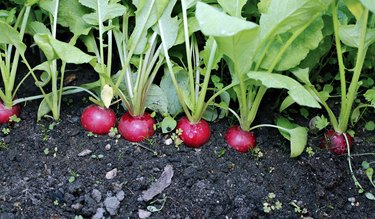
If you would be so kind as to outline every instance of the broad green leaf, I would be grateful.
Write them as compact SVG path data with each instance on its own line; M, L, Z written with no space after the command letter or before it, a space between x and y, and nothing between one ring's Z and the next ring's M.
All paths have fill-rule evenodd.
M375 200L375 196L371 193L370 192L366 192L365 195L367 199L371 200Z
M193 17L188 17L188 22L187 20L188 26L188 31L190 37L193 33L194 33L200 30L200 28L197 20L195 16L191 16ZM181 44L185 42L184 36L184 32L183 23L181 20L179 23L179 25L177 37L175 44L176 45L177 45Z
M33 68L34 72L36 70L42 71L42 73L40 77L41 80L40 81L36 81L37 85L44 87L51 79L51 69L49 60L44 62L38 65Z
M241 14L243 6L246 4L247 0L218 0L218 2L220 5L224 10L226 12L230 15L233 16L237 17L241 17Z
M165 72L160 83L160 86L168 100L168 111L170 115L174 116L181 112L182 112L182 108L179 102L179 100L174 86L171 79L169 71L166 67L164 71ZM176 66L175 68L174 66L174 72L176 72L176 80L178 81L178 85L181 89L186 90L187 90L188 78L188 73L180 67Z
M290 141L290 148L291 152L290 153L290 157L296 157L300 155L304 150L305 147L307 143L307 129L299 126L290 122L290 121L283 117L279 117L277 120L277 126L282 128L279 128L280 133L287 139Z
M256 28L257 26L255 23L249 22L239 18L230 16L223 12L205 3L197 2L196 17L199 23L201 29L204 34L209 36L220 37L226 37L233 36L238 33L245 30L250 30Z
M52 93L50 93L46 95L41 102L38 108L37 117L37 121L39 121L43 116L48 114L52 110L48 104L46 100L47 98L52 104Z
M177 124L176 120L170 116L165 117L162 121L161 124L162 133L168 133L175 129L175 128Z
M112 1L108 2L108 0L79 0L79 3L89 8L94 10L94 12L83 16L83 20L87 23L91 25L95 25L101 24L106 21L123 15L125 12L126 8L122 5Z
M375 89L373 88L374 89L369 89L365 92L364 96L367 101L370 102L371 105L374 106L375 106Z
M84 7L77 1L60 1L59 8L58 20L59 24L60 24L65 27L68 27L70 31L74 34L78 36L81 35L87 35L91 28L88 24L84 21L83 16L88 13L88 10Z
M139 54L143 52L144 46L140 47L139 45L140 39L145 39L148 29L155 25L158 20L162 15L169 2L168 0L147 0L147 3L145 3L145 0L141 0L138 2L135 20L136 24L134 29L129 39L128 45L132 48L136 48L135 54Z
M179 22L177 17L171 18L171 14L174 6L175 5L177 0L171 0L165 10L163 14L160 18L158 22L157 28L155 28L157 33L160 35L162 32L164 37L164 42L169 50L174 44L175 44L179 29Z
M205 65L207 68L209 60L212 47L213 43L214 43L214 39L213 37L209 37L204 48L200 53L200 57L202 58ZM214 58L213 65L212 69L218 69L218 64L222 57L222 53L219 52L221 51L216 50ZM203 74L206 72L204 70L200 72Z
M375 13L375 0L360 0L361 3L368 9L373 13Z
M322 12L329 6L330 0L328 1L317 0L313 1L309 0L286 0L282 1L276 0L272 0L268 7L267 12L262 14L260 20L260 27L261 39L264 39L266 37L273 37L273 35L284 33L288 31L292 30L299 26L303 25L310 21L316 14Z
M297 37L288 47L281 57L274 70L283 71L296 67L301 61L307 57L308 53L312 50L316 49L319 45L322 39L323 39L322 30L324 24L322 19L318 18ZM288 40L292 37L292 33L287 32L279 35L273 42L267 51L266 55L262 62L262 68L267 69L273 64L274 60L282 50L283 47L287 44Z
M2 21L0 21L0 28L1 32L0 37L0 44L10 44L16 47L20 54L24 54L26 49L26 45L24 44L20 38L20 35L15 29L4 22Z
M341 41L348 46L358 48L360 39L360 35L361 31L360 29L360 25L356 25L340 25L339 28L339 36ZM375 42L375 29L371 29L369 27L366 31L365 46L366 49L368 47Z
M34 35L39 33L40 34L51 34L51 31L42 23L38 21L34 21L30 23L27 26L26 32L33 36Z
M69 63L78 64L87 63L91 61L94 57L86 54L79 49L67 43L54 39L51 35L47 34L38 34L34 36L34 40L38 46L39 46L46 56L48 60L60 59L65 62Z
M40 7L48 12L52 15L56 14L55 13L56 7L56 3L57 5L58 0L42 0L44 1L40 1L39 4Z
M311 83L309 79L309 69L307 68L304 69L300 68L295 68L297 69L292 69L291 71L295 77L296 76L303 84L310 85L311 85Z
M113 88L106 84L107 85L104 85L101 91L101 99L103 102L106 108L110 108L108 107L110 106L114 95Z
M304 150L305 147L307 143L307 129L303 127L296 127L296 128L289 130L290 139L291 145L291 150L290 157L296 157L300 155Z
M288 93L294 101L300 105L312 107L316 108L320 108L319 104L311 94L300 84L295 80L287 76L282 75L278 74L263 72L256 72L252 71L247 74L249 78L261 81L262 84L268 88L283 88L288 90Z
M145 106L150 109L161 114L168 114L168 100L167 96L160 87L154 84L149 88L147 95Z
M344 4L347 6L351 13L355 16L358 21L363 14L364 8L360 1L358 0L343 0Z

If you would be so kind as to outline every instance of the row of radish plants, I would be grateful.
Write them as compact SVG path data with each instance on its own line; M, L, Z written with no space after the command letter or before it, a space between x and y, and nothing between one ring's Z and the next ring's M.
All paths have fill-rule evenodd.
M364 110L375 106L374 72L375 54L375 4L373 0L290 0L286 1L270 0L114 0L76 0L70 1L48 0L12 0L0 2L0 65L2 84L0 91L0 123L8 123L20 115L22 103L33 100L40 102L37 114L38 121L47 115L59 121L62 100L62 96L87 91L93 104L82 112L81 123L84 129L95 134L107 134L117 123L116 113L110 107L120 103L127 111L118 121L118 130L125 140L136 142L149 138L156 132L156 122L150 112L160 113L163 119L160 123L162 132L177 130L179 137L186 146L197 148L207 143L210 137L210 127L208 122L220 119L231 113L238 119L238 124L226 130L225 141L238 152L247 152L256 146L256 138L253 130L260 127L278 128L284 137L290 140L291 157L300 156L307 143L307 129L283 118L277 119L274 124L253 124L263 98L269 89L287 90L287 95L279 100L279 113L295 103L305 108L321 108L323 116L311 119L317 128L327 130L322 138L322 146L337 154L349 153L355 134L347 130L359 120ZM89 66L97 73L99 80L79 86L64 86L64 75L68 64ZM40 95L20 97L16 94L27 77L32 77ZM32 67L27 52L42 56L41 62ZM334 98L341 103L337 116L327 102ZM333 72L333 78L323 77L328 68ZM25 65L26 73L18 71L21 65ZM326 78L323 82L316 78ZM237 106L237 111L230 106Z

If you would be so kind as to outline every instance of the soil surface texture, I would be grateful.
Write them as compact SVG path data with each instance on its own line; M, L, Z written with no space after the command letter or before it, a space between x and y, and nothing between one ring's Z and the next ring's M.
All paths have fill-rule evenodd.
M0 129L9 128L10 134L0 133L1 148L0 153L0 219L67 218L233 218L375 218L375 202L358 193L351 177L346 156L337 156L318 148L321 134L309 134L309 144L315 154L303 153L299 158L289 159L289 144L276 129L262 128L256 130L258 151L244 154L236 152L227 146L223 137L226 130L235 121L229 118L211 123L212 133L210 141L199 149L192 149L182 145L176 148L174 144L167 145L170 134L162 135L159 130L150 140L135 144L128 142L116 136L92 136L83 130L80 124L80 114L90 103L83 100L84 94L65 97L62 105L61 122L57 123L48 118L44 118L39 122L35 122L39 101L29 102L23 106L20 122L12 125L2 125ZM357 127L353 153L375 152L375 145L373 134ZM363 160L371 161L372 157L353 157L353 171L365 190L371 191L371 186L361 166ZM274 123L274 116L267 105L259 110L257 123ZM118 119L123 114L123 108L115 106ZM309 122L302 120L304 126Z

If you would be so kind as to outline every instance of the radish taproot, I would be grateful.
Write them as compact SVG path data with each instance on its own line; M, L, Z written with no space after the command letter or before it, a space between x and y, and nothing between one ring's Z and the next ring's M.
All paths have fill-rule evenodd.
M227 131L225 135L225 140L228 144L230 146L237 151L242 152L240 153L245 153L252 149L256 146L256 138L253 132L249 131L246 131L242 130L240 126L231 126Z
M332 130L327 131L324 136L321 140L321 144L320 147L324 149L327 149L333 153L337 154L338 155L346 154L347 152L347 145L345 137L346 136L348 141L349 147L350 149L351 147L352 149L353 139L348 133L341 133L335 132L332 128Z
M19 117L20 113L21 113L21 106L17 104L17 105L12 106L10 109L5 107L5 105L0 100L0 124L2 124L10 122L10 117L12 117L14 115L18 117Z
M209 141L211 133L210 127L208 123L204 120L202 118L199 122L195 123L191 123L188 118L185 116L178 121L176 129L180 129L182 132L180 136L181 139L187 147L198 148Z
M81 116L81 123L83 128L88 131L92 132L92 133L101 135L108 134L111 128L115 126L116 122L116 116L113 110L109 108L106 108L93 104L84 109Z
M121 118L118 125L118 130L122 137L126 140L133 142L139 142L144 140L154 135L155 131L154 127L156 123L156 121L152 118L150 114L146 112L143 115L139 116L132 116L130 113L126 112Z

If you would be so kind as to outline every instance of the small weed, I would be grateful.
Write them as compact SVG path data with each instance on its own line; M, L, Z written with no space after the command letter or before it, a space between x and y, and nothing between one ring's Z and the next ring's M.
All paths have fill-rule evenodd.
M59 205L59 201L57 199L53 201L53 205L58 206Z
M163 196L161 199L157 199L153 201L151 201L149 206L147 206L147 210L153 213L154 212L158 212L162 210L167 200L167 198L164 193ZM158 207L155 205L156 203L158 206Z
M118 129L116 127L112 127L109 132L108 135L109 137L114 138L120 137L120 134L118 137L117 133L118 135Z
M278 210L282 208L282 203L278 200L275 199L276 197L275 193L269 193L265 198L265 202L263 202L263 211L266 213L271 213L271 211Z
M309 157L311 157L315 155L315 153L312 147L309 146L308 148L307 146L305 150Z
M76 179L79 175L77 172L73 171L72 170L68 179L68 182L71 183L75 182Z
M222 148L218 151L214 151L214 152L218 158L220 158L224 156L226 152L226 149L224 148Z
M249 152L252 154L253 158L254 157L258 159L263 158L264 154L261 150L261 149L257 147L253 149Z
M43 151L44 155L47 155L45 156L49 155L51 151L50 152L49 148L45 148ZM56 146L53 151L53 157L56 157L57 155L58 149Z
M13 115L9 118L10 120L10 122L14 122L17 123L21 121L22 120L15 115Z
M77 215L73 218L76 219L82 219L84 218L80 215Z
M295 200L293 200L293 201L289 203L292 207L293 205L294 211L294 212L302 216L307 214L308 212L307 208L303 207L300 207L304 204L302 202Z
M93 154L92 156L91 154L91 158L95 160L100 160L104 158L104 155L103 154L99 154L97 155Z
M4 150L7 149L6 143L2 140L0 142L0 150Z
M172 139L174 143L176 148L180 148L179 147L183 142L181 138L180 137L183 131L181 130L183 129L176 129L175 134L174 132L171 136L171 140Z
M99 136L91 132L88 132L87 135L89 137L95 137L95 138Z
M3 127L2 132L4 135L9 135L10 133L10 128L4 128Z

